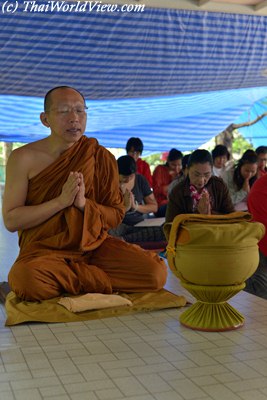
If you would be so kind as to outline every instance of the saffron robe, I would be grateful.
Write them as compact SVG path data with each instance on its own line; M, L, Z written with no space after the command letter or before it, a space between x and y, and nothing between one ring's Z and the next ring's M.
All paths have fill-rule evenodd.
M103 293L110 293L121 290L131 292L160 290L166 282L166 267L162 260L153 253L146 252L138 247L109 236L107 231L120 223L124 215L123 199L119 187L119 180L116 161L109 151L99 145L96 139L82 136L80 140L63 153L58 159L29 181L28 192L25 205L37 205L48 201L60 195L62 188L71 171L77 171L82 173L84 177L86 202L84 213L72 205L60 211L46 221L39 225L19 232L20 254L9 272L9 284L13 291L21 298L27 300L40 300L52 298L64 293L75 294L96 292Z

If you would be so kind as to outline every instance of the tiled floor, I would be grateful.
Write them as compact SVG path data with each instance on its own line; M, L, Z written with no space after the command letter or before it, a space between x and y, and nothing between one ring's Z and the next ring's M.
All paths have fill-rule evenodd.
M77 323L57 324L27 324L10 328L5 327L5 311L3 306L0 307L0 400L70 400L203 400L267 400L267 301L243 292L235 296L231 302L246 318L245 326L239 330L220 333L206 333L189 330L179 324L179 315L184 310L178 309ZM6 280L7 272L17 254L17 239L15 234L7 234L0 225L0 250L1 278ZM167 287L178 293L182 292L177 279L170 275Z

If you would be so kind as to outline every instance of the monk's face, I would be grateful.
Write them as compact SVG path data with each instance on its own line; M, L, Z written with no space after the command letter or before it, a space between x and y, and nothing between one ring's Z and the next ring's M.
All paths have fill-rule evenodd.
M84 133L86 126L87 115L83 98L78 92L70 88L60 88L52 92L51 95L49 109L45 113L45 125L51 128L51 135L68 143L73 143L79 140Z

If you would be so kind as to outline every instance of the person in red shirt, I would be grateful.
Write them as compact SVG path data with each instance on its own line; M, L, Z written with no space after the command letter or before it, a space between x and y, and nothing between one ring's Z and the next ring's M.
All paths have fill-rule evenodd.
M143 150L143 143L141 139L137 137L131 137L127 142L126 146L126 150L127 154L128 155L134 158L135 162L136 162L137 172L138 173L144 176L147 180L151 188L152 188L152 177L150 167L148 163L140 158L142 154Z
M266 231L265 235L259 243L259 247L261 252L267 257L267 173L264 176L256 180L256 181L252 187L248 196L248 208L253 217L253 220L260 222L265 225Z
M264 175L267 174L267 166L266 168L267 160L267 146L259 146L255 151L257 155L258 159L258 168L257 177L259 178Z
M174 180L183 175L182 168L182 162L183 154L178 149L172 148L168 155L166 164L162 165L158 165L155 169L153 175L153 191L157 201L159 207L156 217L164 217L166 213L167 206L168 200L168 194L169 186Z
M245 291L267 299L267 174L256 180L249 193L248 198L248 209L252 216L254 221L261 222L265 227L266 231L264 237L260 240L259 244L260 262L258 267L255 273L247 280L246 285Z

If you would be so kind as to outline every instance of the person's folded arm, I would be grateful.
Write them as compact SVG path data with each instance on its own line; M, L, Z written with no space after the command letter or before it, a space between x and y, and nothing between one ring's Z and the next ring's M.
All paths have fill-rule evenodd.
M146 204L140 204L136 205L136 211L137 211L144 214L157 212L158 208L158 206L155 198L153 194L153 193L149 195L144 197L144 203Z

